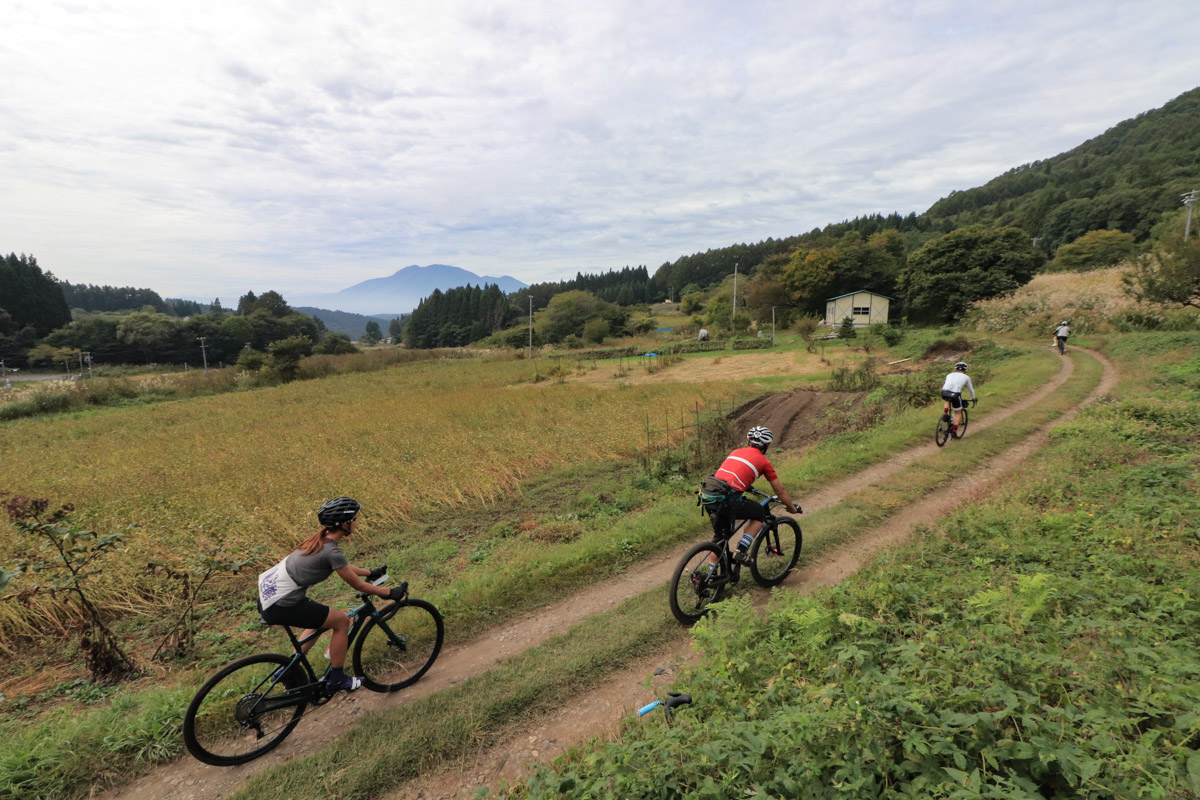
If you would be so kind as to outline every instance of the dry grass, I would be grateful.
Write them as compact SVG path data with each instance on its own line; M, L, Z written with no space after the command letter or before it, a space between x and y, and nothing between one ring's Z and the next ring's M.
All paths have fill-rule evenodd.
M1019 330L1042 332L1049 338L1055 325L1063 319L1070 320L1073 331L1083 333L1096 330L1119 314L1133 311L1152 313L1159 309L1148 304L1137 302L1124 291L1122 278L1128 267L1119 266L1080 273L1053 273L1039 275L1012 295L980 301L972 305L966 321L982 331L1003 332Z
M267 388L124 409L111 409L0 424L0 490L76 504L78 522L107 534L137 524L126 540L127 548L102 577L106 608L146 612L170 599L146 594L159 591L137 572L149 561L174 563L205 550L219 533L239 553L261 544L273 558L316 527L314 509L327 497L350 494L364 503L367 533L392 534L417 511L441 504L479 506L513 489L521 478L545 469L630 456L645 444L644 411L701 407L707 402L729 402L738 388L731 382L696 384L674 383L626 388L526 382L533 370L529 363L475 361L432 362ZM0 536L0 566L16 562L18 543L8 534ZM15 630L0 624L0 646Z

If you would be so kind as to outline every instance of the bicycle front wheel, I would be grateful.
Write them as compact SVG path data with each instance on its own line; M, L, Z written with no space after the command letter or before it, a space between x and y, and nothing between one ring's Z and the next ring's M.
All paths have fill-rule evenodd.
M707 613L709 605L720 600L729 581L726 560L720 558L725 542L699 542L683 556L674 571L670 586L669 605L674 616L684 625L692 625ZM713 556L717 566L710 568Z
M935 442L938 447L943 447L950 437L950 427L951 423L948 418L948 415L943 415L939 420L935 432Z
M228 665L210 678L195 695L184 715L183 737L188 752L202 762L217 766L237 765L257 758L280 744L298 724L309 700L304 687L308 680L302 668L296 666L276 678L275 674L291 662L290 658L277 654L260 654L243 658Z
M797 562L802 546L802 535L800 527L794 519L787 517L779 517L761 531L750 548L749 557L749 565L752 576L759 585L766 587L775 586L785 579Z
M965 435L968 424L968 412L965 406L961 412L961 420L954 434L954 438L960 439Z
M356 673L362 676L366 687L376 692L392 692L412 684L425 674L439 655L444 639L444 621L437 609L429 602L410 598L382 609L379 616L368 621L354 647L353 662Z

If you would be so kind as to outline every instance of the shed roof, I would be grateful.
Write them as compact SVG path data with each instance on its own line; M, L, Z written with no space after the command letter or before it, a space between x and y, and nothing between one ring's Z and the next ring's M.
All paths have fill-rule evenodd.
M827 298L827 302L856 294L863 293L869 294L885 298L890 300L895 299L889 296L883 295L879 293L868 290L858 290L841 295L835 297Z

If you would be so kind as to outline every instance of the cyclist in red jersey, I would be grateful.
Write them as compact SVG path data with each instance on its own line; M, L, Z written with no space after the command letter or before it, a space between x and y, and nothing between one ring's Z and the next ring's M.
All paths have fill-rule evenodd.
M791 513L800 513L799 507L795 505L782 485L772 464L764 454L773 440L773 433L763 426L753 426L747 434L748 446L734 450L728 455L713 476L725 481L737 492L747 491L759 476L765 476L775 493ZM754 500L741 496L732 500L720 514L721 519L714 521L714 525L721 524L728 531L734 519L744 519L748 520L743 532L738 549L744 551L766 520L767 508Z

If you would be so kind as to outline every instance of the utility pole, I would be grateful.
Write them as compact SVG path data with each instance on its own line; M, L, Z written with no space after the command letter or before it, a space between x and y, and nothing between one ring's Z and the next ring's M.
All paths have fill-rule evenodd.
M200 343L205 373L208 373L208 368L206 354L206 337L202 336L197 337Z
M7 377L5 363L3 359L0 359L0 376L3 380L5 390L6 389L10 389L11 385Z
M530 293L529 298L529 334L528 357L532 361L532 337L533 333L532 318L533 313L532 310L532 296Z
M737 280L738 264L735 260L735 266L733 288L733 300L730 329L733 330L733 319L736 315L736 310Z
M772 307L772 347L776 346L775 345L775 307Z
M87 365L88 377L90 380L93 376L92 371L92 362L93 360L90 352L86 351L82 353L83 358L82 359ZM82 366L81 368L81 374L82 372Z
M1197 200L1198 190L1193 190L1182 195L1182 201L1188 208L1188 213L1185 228L1185 235L1184 242L1188 241L1193 207Z

